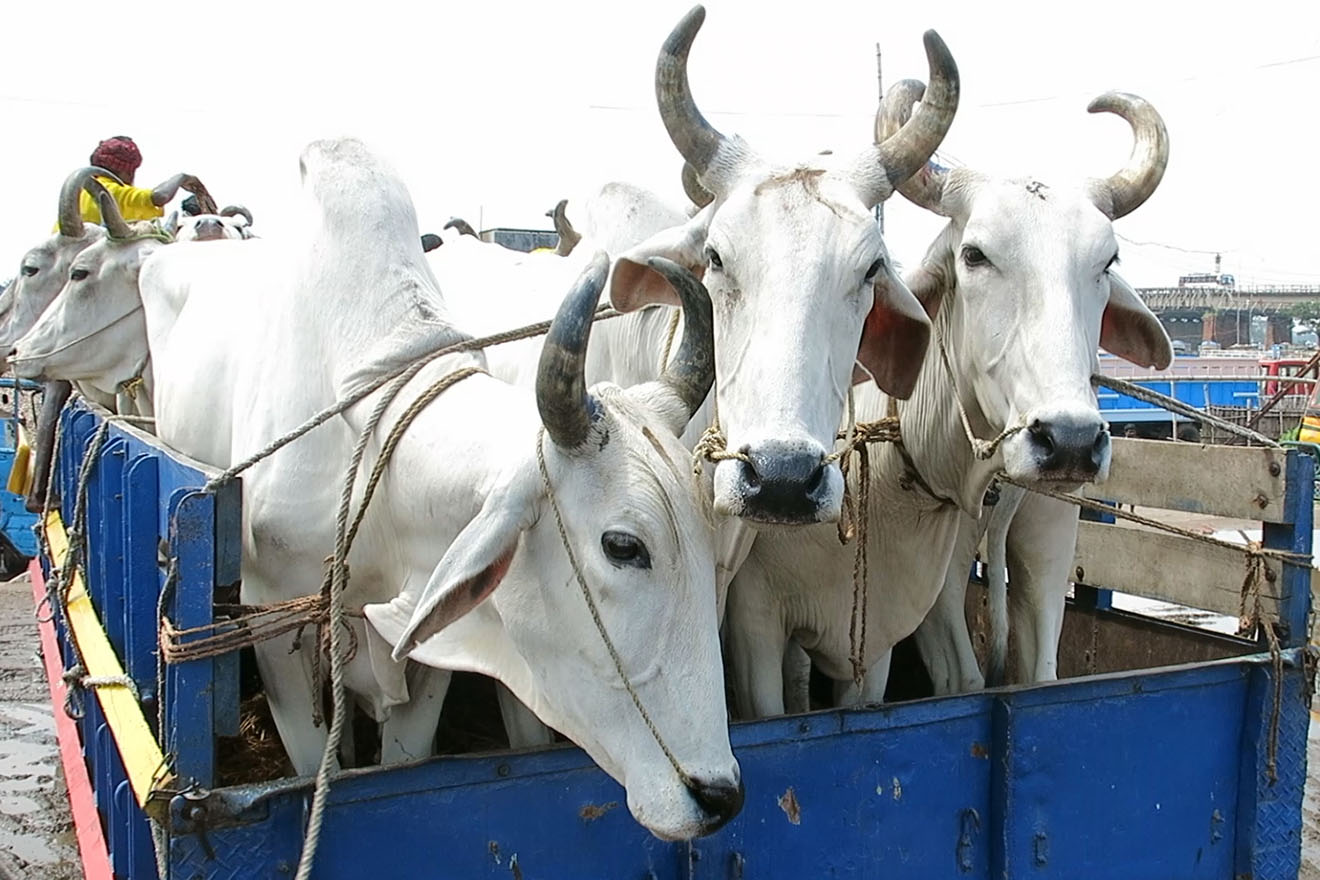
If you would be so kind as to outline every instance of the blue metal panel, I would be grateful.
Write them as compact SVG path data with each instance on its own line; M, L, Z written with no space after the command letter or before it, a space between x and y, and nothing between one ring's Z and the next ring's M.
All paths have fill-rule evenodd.
M178 562L178 584L173 603L175 626L181 629L207 625L212 622L215 567L213 497L200 492L191 492L180 498L174 517L170 543ZM181 779L208 788L214 784L214 724L213 695L215 672L213 660L206 658L178 664L173 667L176 690L172 693L175 768Z
M101 582L97 590L103 604L98 608L107 636L119 657L124 657L126 652L126 593L128 588L125 573L123 551L123 522L122 503L123 473L126 462L126 447L122 438L109 438L104 444L98 459L92 488L93 498L99 499L100 514L96 533L95 567Z
M157 602L162 583L157 561L159 536L156 526L159 506L157 457L145 454L136 454L125 470L123 484L124 506L124 550L127 590L126 627L128 648L124 657L127 672L133 678L145 700L154 701L157 684ZM154 713L148 713L150 721L155 722Z

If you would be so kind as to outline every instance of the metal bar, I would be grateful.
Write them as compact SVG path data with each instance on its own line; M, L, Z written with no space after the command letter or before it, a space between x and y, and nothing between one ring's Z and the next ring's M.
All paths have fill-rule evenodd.
M95 694L116 742L138 805L144 809L155 785L166 785L173 780L165 767L164 756L136 700L127 688L120 686L96 687ZM64 613L72 636L78 643L89 675L103 677L124 675L124 671L103 630L89 599L80 575L70 572L69 597ZM59 513L51 510L46 519L46 530L53 558L63 560L68 550L67 535Z
M1254 428L1262 416L1270 410L1282 399L1289 394L1289 387L1285 382L1299 381L1299 377L1279 377L1280 387L1261 407L1248 421L1247 427ZM1320 364L1320 351L1317 351L1301 369L1299 375L1314 371ZM1314 385L1317 380L1300 380Z

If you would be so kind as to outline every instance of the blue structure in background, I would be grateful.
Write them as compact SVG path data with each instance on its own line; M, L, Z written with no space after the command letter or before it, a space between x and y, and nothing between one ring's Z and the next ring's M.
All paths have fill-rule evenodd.
M575 747L431 758L403 766L348 771L332 785L314 877L536 878L654 880L756 878L991 878L1293 880L1298 872L1308 714L1304 672L1310 603L1309 568L1287 564L1282 579L1282 699L1276 704L1271 656L1247 640L1230 659L852 710L842 709L733 725L730 733L748 791L744 811L717 835L687 843L658 841L630 818L623 790ZM215 737L238 733L238 674L234 655L171 666L161 693L156 682L156 606L171 562L179 575L164 609L179 628L210 622L215 594L239 577L239 495L236 484L214 495L201 490L211 472L162 448L149 437L114 424L98 457L89 488L89 591L105 628L148 707L164 700L165 730L157 733L181 780L175 791L166 792L169 880L293 876L313 788L308 778L220 788L215 777ZM135 804L113 741L92 697L80 729L116 876L138 880L156 874L147 821ZM1310 554L1313 470L1310 460L1288 453L1286 523L1265 526L1266 546ZM59 474L66 520L72 516L78 464L101 418L79 404L66 408ZM1271 721L1277 716L1277 779L1267 773Z

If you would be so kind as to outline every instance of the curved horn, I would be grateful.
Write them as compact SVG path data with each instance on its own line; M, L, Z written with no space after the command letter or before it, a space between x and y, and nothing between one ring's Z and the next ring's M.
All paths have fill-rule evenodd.
M556 446L565 451L578 448L586 441L591 425L591 413L594 406L587 393L584 375L587 345L598 301L608 273L609 259L604 251L598 251L562 303L546 336L539 363L536 386L536 399L542 422Z
M95 195L101 211L103 224L106 228L108 237L112 239L130 239L133 235L132 229L123 218L118 205L114 199L100 184L93 180L89 183L95 184L97 191Z
M701 184L697 171L689 162L685 162L681 174L681 179L683 188L690 201L699 208L704 208L714 200L714 196Z
M1135 141L1133 150L1126 166L1105 180L1096 180L1092 186L1092 197L1099 209L1113 220L1132 212L1151 196L1160 183L1168 162L1169 142L1167 130L1161 117L1151 104L1139 96L1111 90L1093 100L1088 107L1090 113L1108 112L1118 115L1131 125Z
M737 138L730 140L709 124L697 107L691 92L687 75L687 59L693 41L705 18L705 8L699 5L688 12L665 40L657 60L655 79L656 96L662 121L674 145L703 181L703 187L717 195L723 188L723 181L728 173L740 164L745 148Z
M249 227L253 222L253 218L251 213L246 207L239 205L231 205L223 208L218 212L221 217L243 216L246 220Z
M475 237L479 237L476 232L469 223L461 218L453 217L441 228L446 229L455 228L462 235L467 235Z
M868 207L872 207L891 195L894 189L922 169L943 140L951 125L959 102L960 82L956 64L946 45L934 30L927 30L923 37L930 71L930 86L925 89L920 108L898 130L875 145L856 171L859 195Z
M876 114L875 127L875 143L881 143L899 131L910 118L913 106L922 99L926 89L925 84L917 80L907 79L894 84L887 92ZM950 170L928 160L924 167L906 181L898 184L897 189L910 201L937 214L949 216L943 204L943 194Z
M62 185L59 202L59 231L61 235L76 238L81 237L85 231L85 224L81 215L79 194L82 190L92 184L99 188L104 188L93 178L103 173L107 176L115 176L95 166L87 166L77 170L68 176ZM88 192L95 196L94 191L89 188Z
M443 241L439 236L432 233L427 233L420 236L422 248L424 252L429 252L443 245Z
M568 256L580 241L582 237L575 229L566 215L567 199L561 199L546 215L552 218L555 230L559 238L556 247L556 254L562 256Z
M713 383L715 372L712 305L708 292L700 280L686 268L665 258L652 257L647 260L648 266L663 276L678 294L682 304L684 323L682 345L662 373L661 380L687 406L689 420L705 400Z

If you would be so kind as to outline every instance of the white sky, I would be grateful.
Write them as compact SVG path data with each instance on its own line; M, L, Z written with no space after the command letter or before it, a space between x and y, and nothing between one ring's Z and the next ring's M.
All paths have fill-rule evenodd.
M180 170L197 174L222 204L241 201L254 212L256 232L274 239L289 220L300 149L317 137L354 134L392 160L410 186L423 231L436 231L453 214L477 224L550 228L542 213L555 202L611 179L627 179L678 198L680 161L658 121L652 82L655 57L664 37L690 5L689 0L425 3L134 3L26 2L6 3L0 107L5 121L6 210L0 216L0 280L16 274L21 253L49 232L61 182L104 136L130 134L145 152L137 183L150 186ZM1163 247L1121 242L1125 277L1139 285L1173 284L1181 272L1211 270L1213 256L1176 250L1224 252L1224 270L1243 280L1320 284L1320 254L1312 214L1320 200L1315 147L1320 141L1320 2L1182 3L1119 0L1102 4L985 2L891 3L826 0L792 5L744 0L709 0L707 20L693 47L689 73L698 105L721 131L742 133L761 152L794 159L827 147L850 152L868 145L876 102L875 43L882 45L885 81L928 76L920 35L930 26L941 32L959 65L964 89L960 109L941 155L992 173L1031 173L1047 182L1106 175L1125 162L1132 140L1121 119L1085 113L1089 99L1113 87L1141 94L1161 110L1171 134L1171 164L1161 187L1147 204L1116 225L1122 237ZM942 221L894 197L887 205L886 239L898 260L915 264Z

